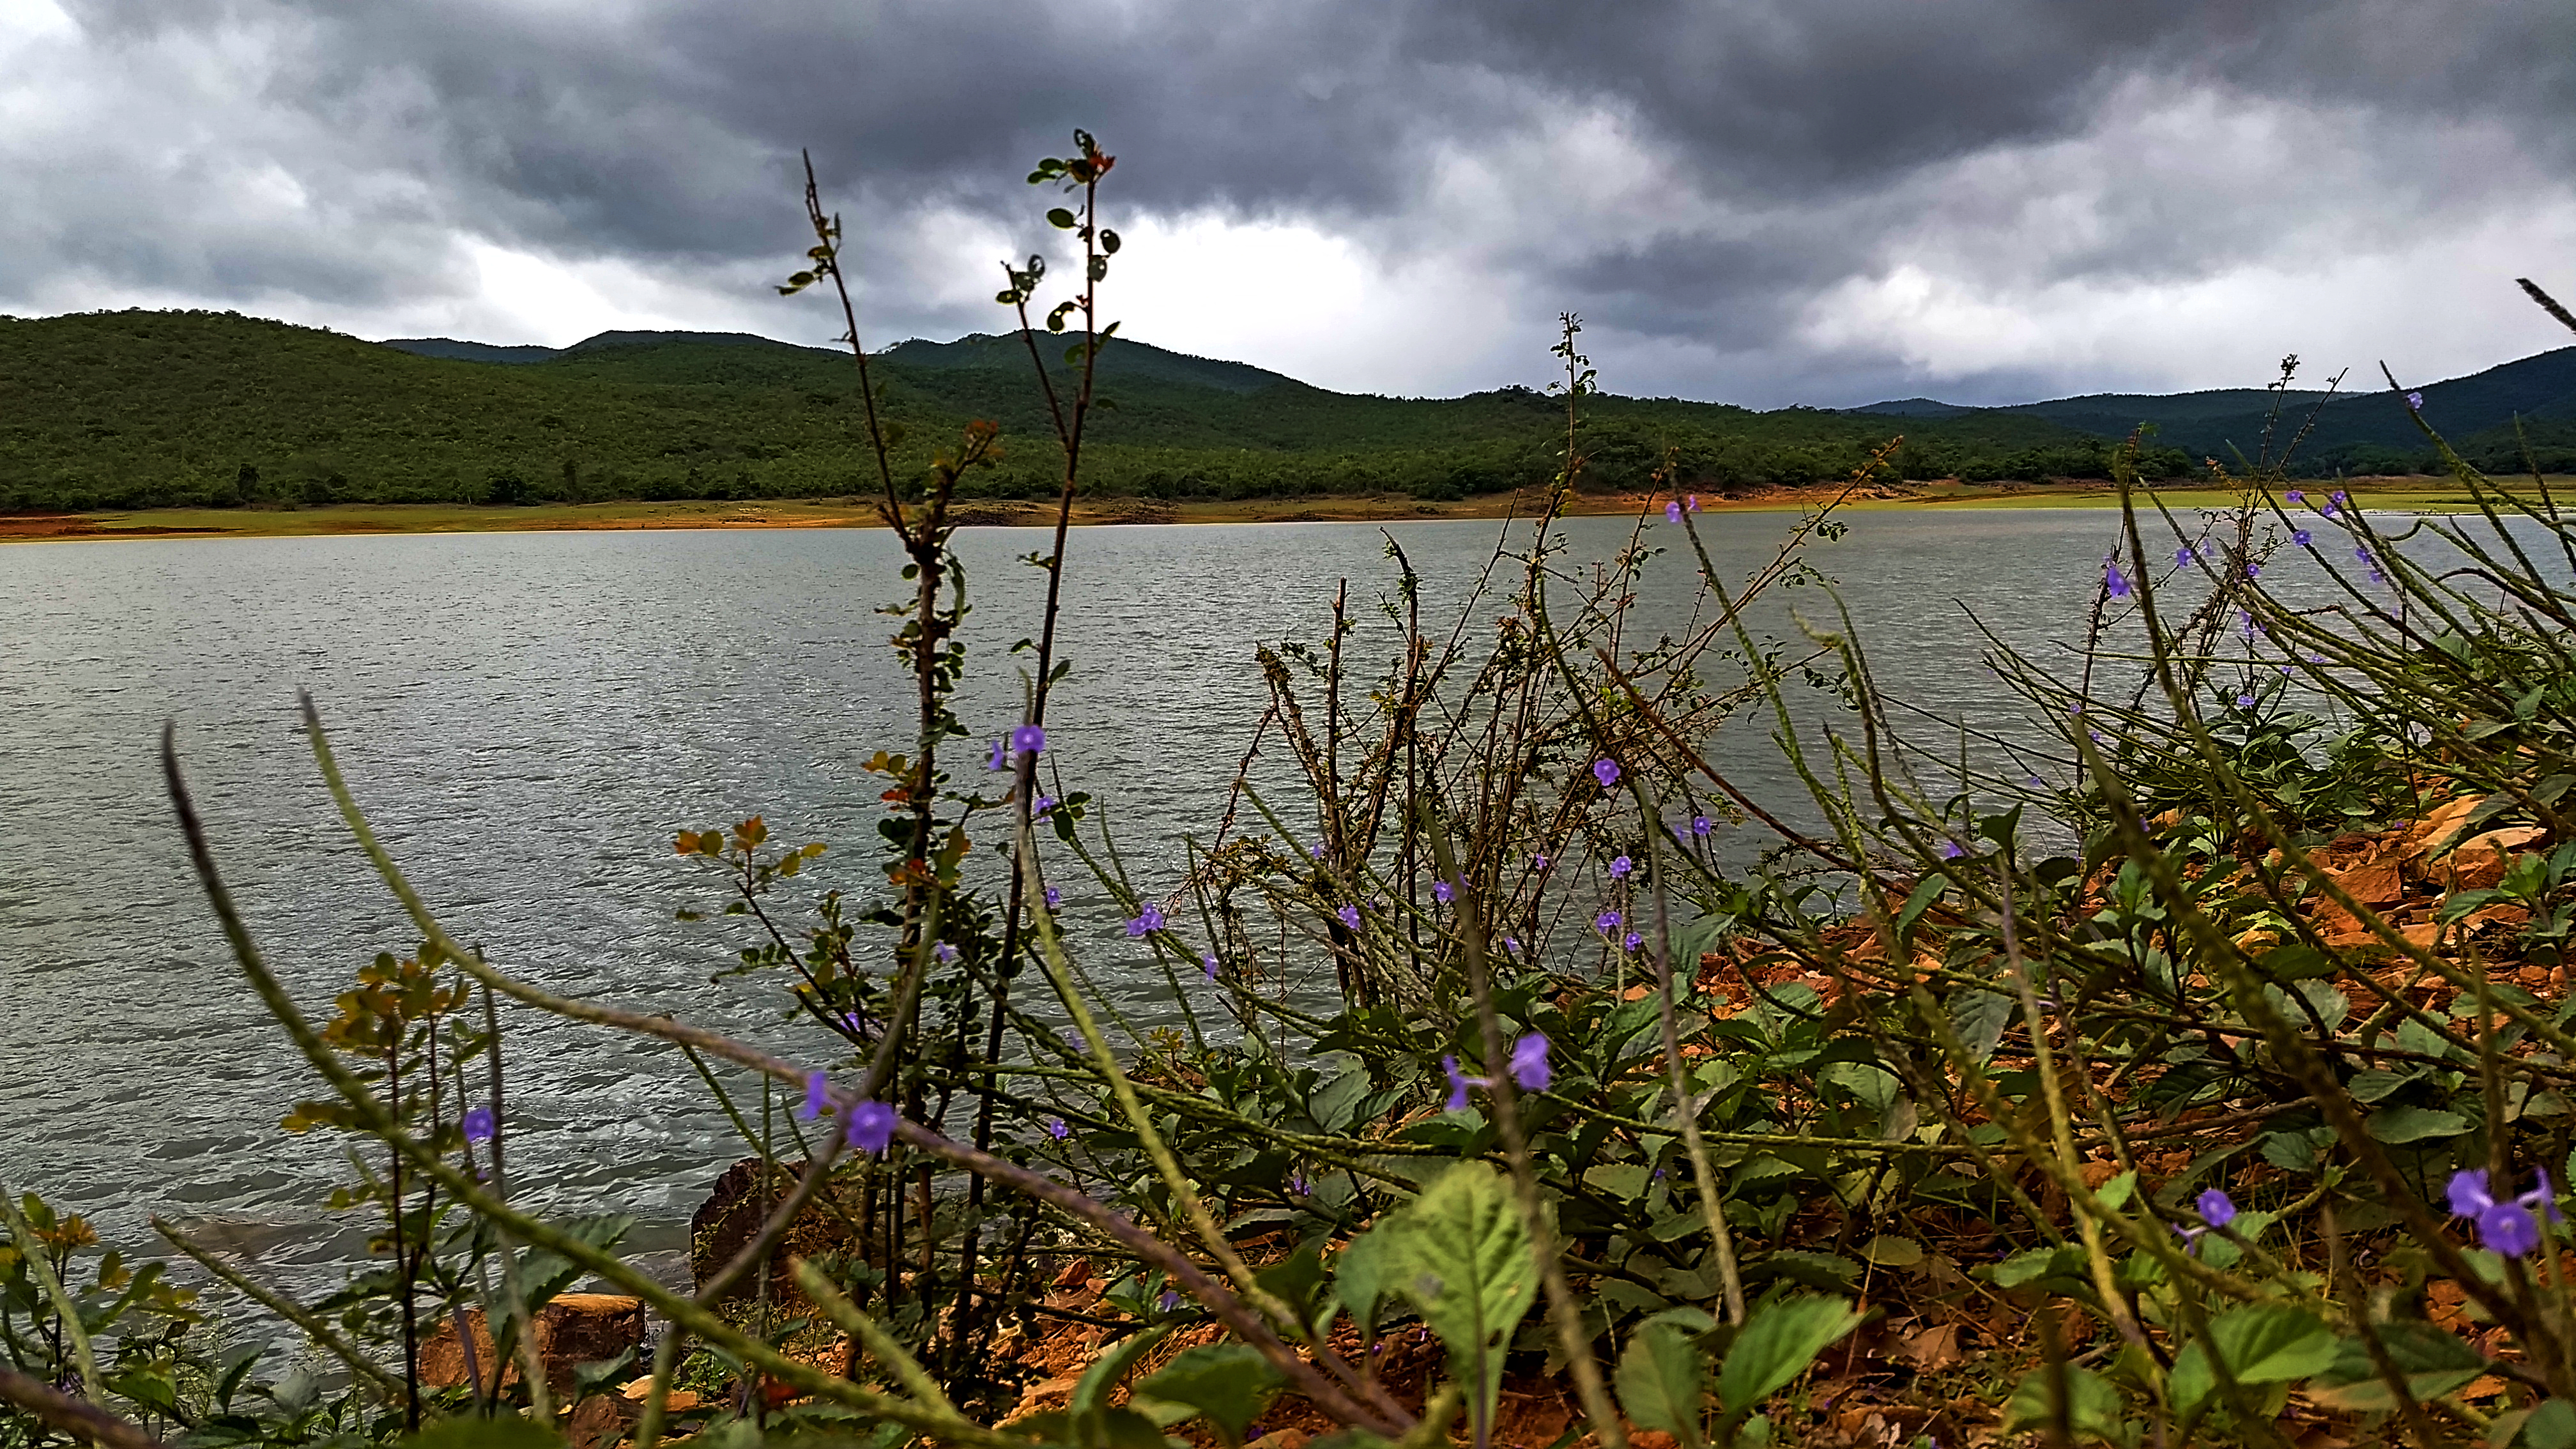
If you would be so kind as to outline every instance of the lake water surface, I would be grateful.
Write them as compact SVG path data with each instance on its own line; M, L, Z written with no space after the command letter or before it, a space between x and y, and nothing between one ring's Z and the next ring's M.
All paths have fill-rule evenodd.
M109 1241L142 1244L149 1213L191 1221L278 1283L314 1287L363 1244L320 1208L313 1174L342 1173L335 1145L281 1134L278 1118L319 1087L243 987L192 876L157 773L157 733L172 718L200 808L256 938L312 1013L372 955L417 944L343 831L299 738L295 691L311 689L375 826L455 935L547 989L673 1013L792 1051L825 1049L810 1028L780 1021L773 984L713 983L732 938L672 918L709 892L670 850L671 833L765 812L779 841L828 840L822 879L862 887L882 782L856 766L879 748L908 749L910 700L875 605L897 593L895 546L884 531L607 532L40 544L0 547L0 986L0 1180L91 1215ZM1180 830L1206 828L1265 701L1253 645L1322 634L1336 580L1366 609L1393 587L1376 524L1081 528L1072 537L1062 651L1075 667L1050 709L1050 749L1069 780L1109 801L1138 881L1177 879ZM2094 510L1855 514L1849 537L1815 552L1856 614L1884 685L1936 714L1992 720L2004 708L1965 610L2032 650L2077 634L2118 517ZM514 1177L552 1206L633 1212L645 1247L674 1250L715 1172L741 1153L684 1060L662 1046L603 1037L539 1023L512 1036ZM965 533L979 669L961 713L972 728L1000 728L1019 707L1007 645L1037 630L1042 578L1015 560L1048 539L1035 529ZM1425 581L1425 618L1442 618L1492 552L1496 524L1440 521L1391 526ZM1072 897L1094 969L1146 1016L1163 986L1118 970L1126 946L1109 902ZM1770 552L1787 514L1704 515L1722 564L1740 572ZM1743 780L1782 786L1759 728L1721 743ZM1570 522L1574 558L1607 557L1628 535L1622 520ZM1668 558L1649 574L1648 611L1686 594L1687 572Z

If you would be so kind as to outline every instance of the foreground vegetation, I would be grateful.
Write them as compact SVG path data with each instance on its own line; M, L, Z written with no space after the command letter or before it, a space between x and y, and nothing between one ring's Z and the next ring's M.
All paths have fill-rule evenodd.
M787 1060L640 1008L556 998L451 938L373 832L308 704L315 767L420 936L311 1017L270 974L164 740L179 822L243 973L313 1069L320 1091L286 1125L346 1136L355 1175L332 1204L376 1217L377 1264L324 1304L294 1305L162 1230L310 1340L337 1377L288 1374L215 1338L160 1270L96 1255L83 1224L2 1193L0 1442L552 1443L568 1408L632 1403L609 1438L1094 1449L1331 1433L1338 1449L1469 1444L1944 1445L2026 1436L2061 1444L2576 1444L2576 1311L2561 1203L2574 1128L2565 956L2575 924L2576 548L2545 491L2521 496L2452 459L2475 513L2390 537L2345 494L2246 477L2225 510L2186 518L2129 489L2074 670L1991 656L2031 716L2009 737L1919 731L1815 587L1800 636L1758 634L1765 596L1817 582L1803 555L1838 532L1836 499L1789 521L1778 554L1746 578L1719 574L1684 494L1597 566L1568 559L1554 520L1584 475L1593 376L1566 319L1557 480L1454 612L1433 617L1395 546L1387 605L1260 654L1272 696L1261 734L1296 765L1288 796L1241 781L1177 880L1132 878L1106 824L1106 784L1067 773L1048 727L1064 529L1081 480L1094 375L1082 365L1054 396L1058 531L1016 718L964 721L953 712L968 604L950 547L960 501L997 439L968 427L911 502L884 448L877 495L906 555L895 644L916 687L916 728L866 761L887 785L872 861L851 865L760 817L674 836L707 887L682 913L734 931L735 970L774 982L807 1047ZM508 1042L539 1011L684 1052L739 1127L765 1217L675 1293L619 1254L624 1218L539 1219L511 1202ZM585 1276L646 1302L663 1325L650 1351L551 1382L533 1347L536 1307ZM1056 187L1085 280L1067 307L1078 365L1098 360L1097 288L1117 247L1096 206L1111 161L1085 138L1031 178ZM1703 747L1746 713L1772 728L1807 798L1757 798ZM500 1327L489 1357L448 1388L421 1372L422 1340L470 1308ZM1657 552L1695 563L1684 626L1644 638L1629 610ZM1088 985L1113 960L1166 982L1173 1028L1128 1021ZM1125 904L1123 937L1069 937L1051 883L1082 875ZM789 288L840 289L838 225L810 195L818 245ZM2273 588L2295 574L2332 601L2293 608ZM1042 280L1030 266L1005 295L1027 318ZM1838 702L1821 732L1802 691Z

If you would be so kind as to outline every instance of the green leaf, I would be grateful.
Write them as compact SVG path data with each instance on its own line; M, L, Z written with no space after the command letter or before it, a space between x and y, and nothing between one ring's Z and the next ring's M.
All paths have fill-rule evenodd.
M1901 1268L1914 1266L1922 1262L1925 1256L1924 1250L1918 1241L1908 1237L1892 1235L1879 1235L1860 1245L1859 1252L1866 1261L1881 1267Z
M1900 949L1910 948L1913 929L1923 912L1948 891L1949 883L1947 877L1934 873L1927 874L1911 893L1895 918L1894 929Z
M1364 1334L1373 1331L1378 1304L1392 1293L1393 1247L1402 1230L1398 1215L1392 1216L1348 1243L1335 1261L1335 1296Z
M1455 1164L1399 1216L1404 1228L1395 1245L1393 1285L1413 1301L1427 1324L1450 1351L1452 1377L1473 1386L1472 1406L1477 1425L1489 1425L1498 1396L1506 1344L1536 1296L1539 1276L1527 1231L1500 1175L1480 1161Z
M2210 1321L2206 1337L2239 1384L2253 1384L2292 1380L2322 1373L2333 1365L2336 1355L2335 1337L2321 1320L2301 1309L2281 1304L2260 1304L2233 1310Z
M2491 904L2506 898L2505 892L2494 889L2479 889L2459 893L2448 898L2436 912L2435 919L2438 924L2452 924Z
M1953 998L1950 1004L1951 1025L1971 1058L1981 1064L1992 1056L2013 1014L2013 1004L2001 993L1989 991L1971 991Z
M2365 1124L2371 1137L2386 1143L2400 1144L2459 1135L2469 1130L2469 1121L2462 1115L2449 1111L2410 1106L2393 1106L2374 1112Z
M1327 1285L1317 1246L1309 1242L1299 1246L1286 1260L1256 1273L1256 1280L1262 1287L1290 1306L1299 1316L1298 1328L1311 1333L1317 1325L1318 1300Z
M1999 1287L2015 1287L2049 1277L2076 1278L2083 1273L2082 1250L2071 1246L2053 1246L2026 1250L1994 1264L1988 1271L1988 1276Z
M1105 1449L1169 1449L1160 1427L1150 1417L1136 1408L1121 1405L1096 1411L1091 1423L1077 1428L1087 1443L1097 1443ZM1097 1441L1091 1438L1096 1427Z
M1721 1368L1718 1385L1719 1399L1731 1417L1746 1414L1806 1370L1820 1352L1849 1332L1860 1316L1843 1300L1813 1295L1799 1295L1779 1300L1755 1312L1741 1328Z
M1585 1183L1616 1199L1634 1199L1644 1196L1650 1181L1651 1168L1643 1164L1603 1164L1587 1169L1582 1176Z
M2373 1068L2357 1072L2345 1086L2355 1100L2366 1103L2375 1103L2392 1094L2414 1079L2416 1074L2412 1072L2402 1073Z
M1688 1334L1669 1323L1649 1324L1635 1335L1616 1368L1615 1385L1620 1405L1638 1426L1671 1434L1693 1449L1702 1442L1701 1425L1706 1378L1706 1369Z
M549 1427L529 1419L512 1416L492 1419L464 1418L449 1420L400 1441L402 1449L562 1449L565 1441Z
M1223 1343L1189 1349L1139 1385L1137 1392L1141 1397L1187 1405L1205 1417L1229 1445L1240 1444L1245 1429L1285 1381L1257 1349L1242 1343Z
M1075 214L1069 209L1059 207L1049 209L1045 219L1052 225L1060 229L1073 229L1078 223Z
M2208 1267L2223 1269L2234 1266L2243 1256L2243 1251L2232 1238L2213 1233L2201 1240L2199 1256ZM2240 1213L2229 1225L2228 1232L2248 1243L2259 1243L2265 1233L2278 1222L2277 1215L2266 1211L2254 1210Z
M1100 1358L1082 1375L1070 1397L1068 1408L1077 1418L1106 1406L1107 1395L1122 1381L1140 1355L1169 1332L1170 1325L1163 1325L1134 1335Z
M2275 982L2288 982L2328 975L2337 969L2337 962L2307 944L2294 942L2265 952L2258 961L2259 968Z
M587 1270L547 1248L531 1248L522 1260L521 1279L530 1311L560 1295L586 1275ZM559 1225L564 1234L588 1246L605 1251L613 1249L633 1227L635 1220L632 1216L611 1214L581 1217Z
M2523 1423L2522 1440L2527 1449L2576 1449L2576 1406L2564 1399L2551 1399L2537 1406Z
M2006 1405L2004 1429L2006 1433L2049 1428L2061 1420L2058 1390L2061 1372L2065 1388L2064 1421L2077 1437L2116 1440L2123 1407L2119 1392L2096 1372L2069 1364L2054 1372L2044 1364L2023 1379Z
M2425 1321L2400 1319L2374 1325L2380 1344L2404 1382L2409 1396L2421 1403L2469 1384L2487 1369L2486 1357L2454 1334ZM2332 1407L2355 1412L2381 1412L2395 1409L2395 1400L2377 1370L2363 1341L2356 1336L2338 1340L2335 1359L2305 1390L2309 1396Z

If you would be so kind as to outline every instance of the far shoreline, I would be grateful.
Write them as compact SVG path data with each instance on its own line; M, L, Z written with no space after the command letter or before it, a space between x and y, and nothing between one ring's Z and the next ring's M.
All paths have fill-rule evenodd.
M616 531L883 527L872 503L840 498L510 505L416 504L334 504L289 508L179 509L0 515L0 543L304 537L493 532ZM1179 502L1131 498L1078 499L1072 522L1078 526L1215 523L1396 522L1487 520L1529 516L1532 494L1499 494L1453 502L1433 502L1397 495ZM2117 507L2120 494L2109 484L1964 484L1945 482L1871 487L1845 500L1843 509L1859 511ZM2341 484L2362 507L2419 512L2474 511L2468 489L2446 477L2353 478ZM1839 487L1770 490L1733 498L1698 495L1703 511L1716 513L1802 511L1832 500ZM961 527L1053 527L1054 504L976 500L955 505ZM1571 498L1564 516L1633 516L1658 512L1671 495L1601 494ZM2241 495L2231 490L2165 486L2141 491L2173 509L2231 507Z

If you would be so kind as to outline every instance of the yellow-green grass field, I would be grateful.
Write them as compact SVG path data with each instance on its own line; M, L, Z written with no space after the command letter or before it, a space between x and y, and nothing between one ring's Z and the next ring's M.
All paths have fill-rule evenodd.
M490 506L447 504L350 504L281 509L160 509L126 512L0 516L0 542L557 530L878 527L875 504L846 498L822 500L631 502ZM1076 524L1352 521L1494 518L1530 511L1536 499L1526 492L1440 504L1397 495L1170 503L1139 499L1085 500L1074 510ZM1857 509L2116 507L2119 495L2108 484L1966 484L1938 482L1856 490L1843 506ZM2424 512L2462 511L2475 507L2467 490L2451 478L2359 478L2343 484L2363 507ZM978 501L957 505L959 521L969 526L1051 524L1053 505ZM1704 506L1720 512L1809 508L1835 495L1829 488L1773 491L1731 500L1703 497ZM1572 500L1566 512L1591 515L1631 514L1660 508L1665 496L1584 494ZM2153 497L2171 509L2224 508L2238 501L2235 493L2203 486L2153 489ZM2550 489L2576 488L2576 477L2549 478Z

